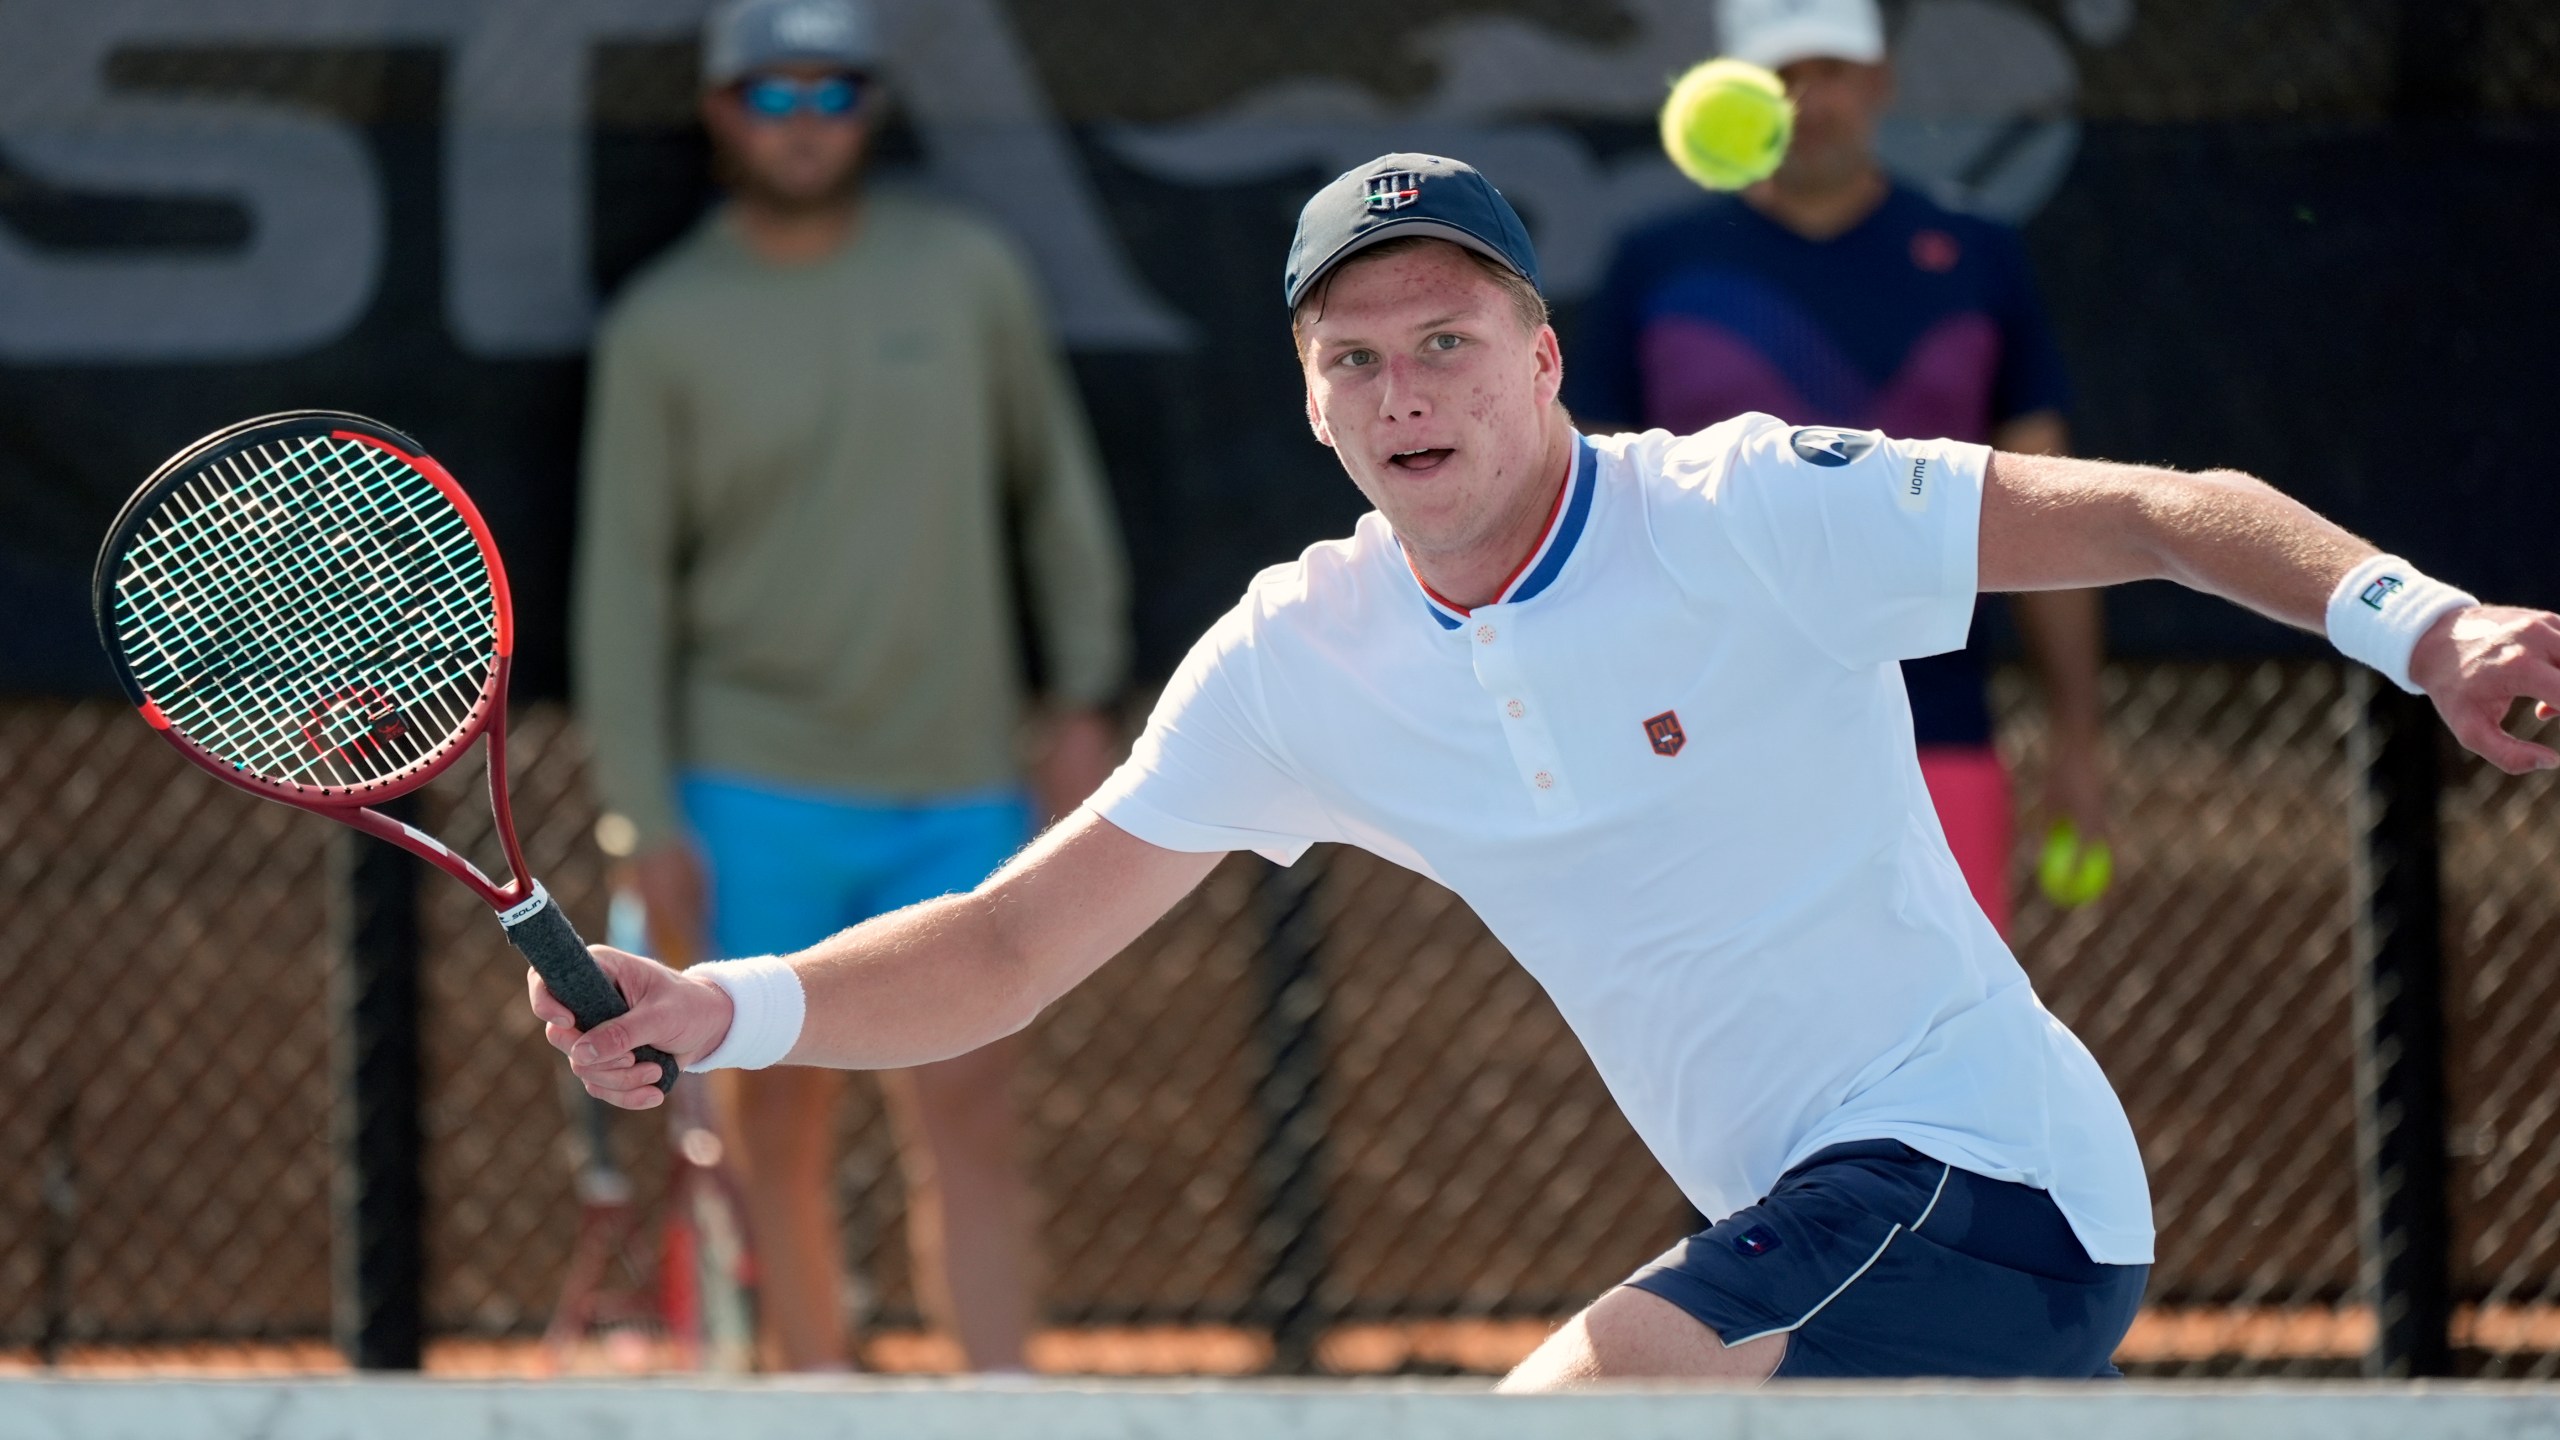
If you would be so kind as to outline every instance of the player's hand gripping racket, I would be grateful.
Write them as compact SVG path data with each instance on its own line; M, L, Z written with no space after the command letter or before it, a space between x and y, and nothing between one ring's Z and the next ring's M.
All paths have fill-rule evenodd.
M207 436L166 461L127 501L101 551L92 589L97 625L120 682L147 722L197 766L251 793L316 812L409 850L462 881L495 909L508 937L585 1030L610 1021L629 1008L548 891L527 873L511 815L504 750L504 714L513 638L508 585L487 526L452 476L402 433L351 414L307 410L253 419ZM486 734L491 803L510 878L501 886L431 836L367 807L426 785ZM658 1065L661 1090L676 1080L674 1059L646 1046L635 1057Z

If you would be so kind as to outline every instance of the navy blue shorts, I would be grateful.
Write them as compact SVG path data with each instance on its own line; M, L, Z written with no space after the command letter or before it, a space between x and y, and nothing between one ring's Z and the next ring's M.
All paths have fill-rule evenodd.
M1779 1332L1790 1337L1777 1377L2112 1377L2111 1356L2135 1317L2150 1267L2092 1262L2047 1192L1953 1168L1894 1141L1827 1146L1781 1177L1768 1197L1684 1240L1624 1282L1680 1307L1732 1345Z

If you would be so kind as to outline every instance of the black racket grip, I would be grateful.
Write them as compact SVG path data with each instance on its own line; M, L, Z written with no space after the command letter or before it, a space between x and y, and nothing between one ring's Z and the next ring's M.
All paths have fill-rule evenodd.
M569 1008L581 1031L591 1030L628 1012L629 1007L621 993L595 961L563 909L547 892L538 889L533 908L509 911L499 917L510 942L522 953L554 996ZM641 1046L634 1052L636 1061L658 1064L657 1089L671 1090L680 1072L673 1058L653 1046Z

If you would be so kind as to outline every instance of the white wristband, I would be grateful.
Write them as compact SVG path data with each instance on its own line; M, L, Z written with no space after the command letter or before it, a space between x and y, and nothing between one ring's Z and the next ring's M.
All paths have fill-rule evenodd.
M2345 656L2374 668L2406 692L2421 693L2408 671L2415 644L2437 620L2452 611L2480 604L2476 597L2429 577L2397 556L2377 555L2350 570L2330 596L2326 611L2327 634Z
M779 1063L795 1045L803 1027L806 1005L804 989L794 969L780 956L766 956L694 965L686 974L712 981L731 997L734 1017L720 1045L686 1067L698 1071L726 1068L759 1069Z

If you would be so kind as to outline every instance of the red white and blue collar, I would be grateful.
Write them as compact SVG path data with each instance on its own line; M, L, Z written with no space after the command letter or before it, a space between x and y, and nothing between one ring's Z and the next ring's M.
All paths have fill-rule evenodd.
M1586 437L1577 434L1569 470L1540 540L1498 590L1492 605L1529 600L1550 587L1560 574L1586 526L1595 488L1596 452ZM1412 566L1407 555L1408 568L1425 600L1428 612L1441 629L1459 630L1472 611L1435 593Z

